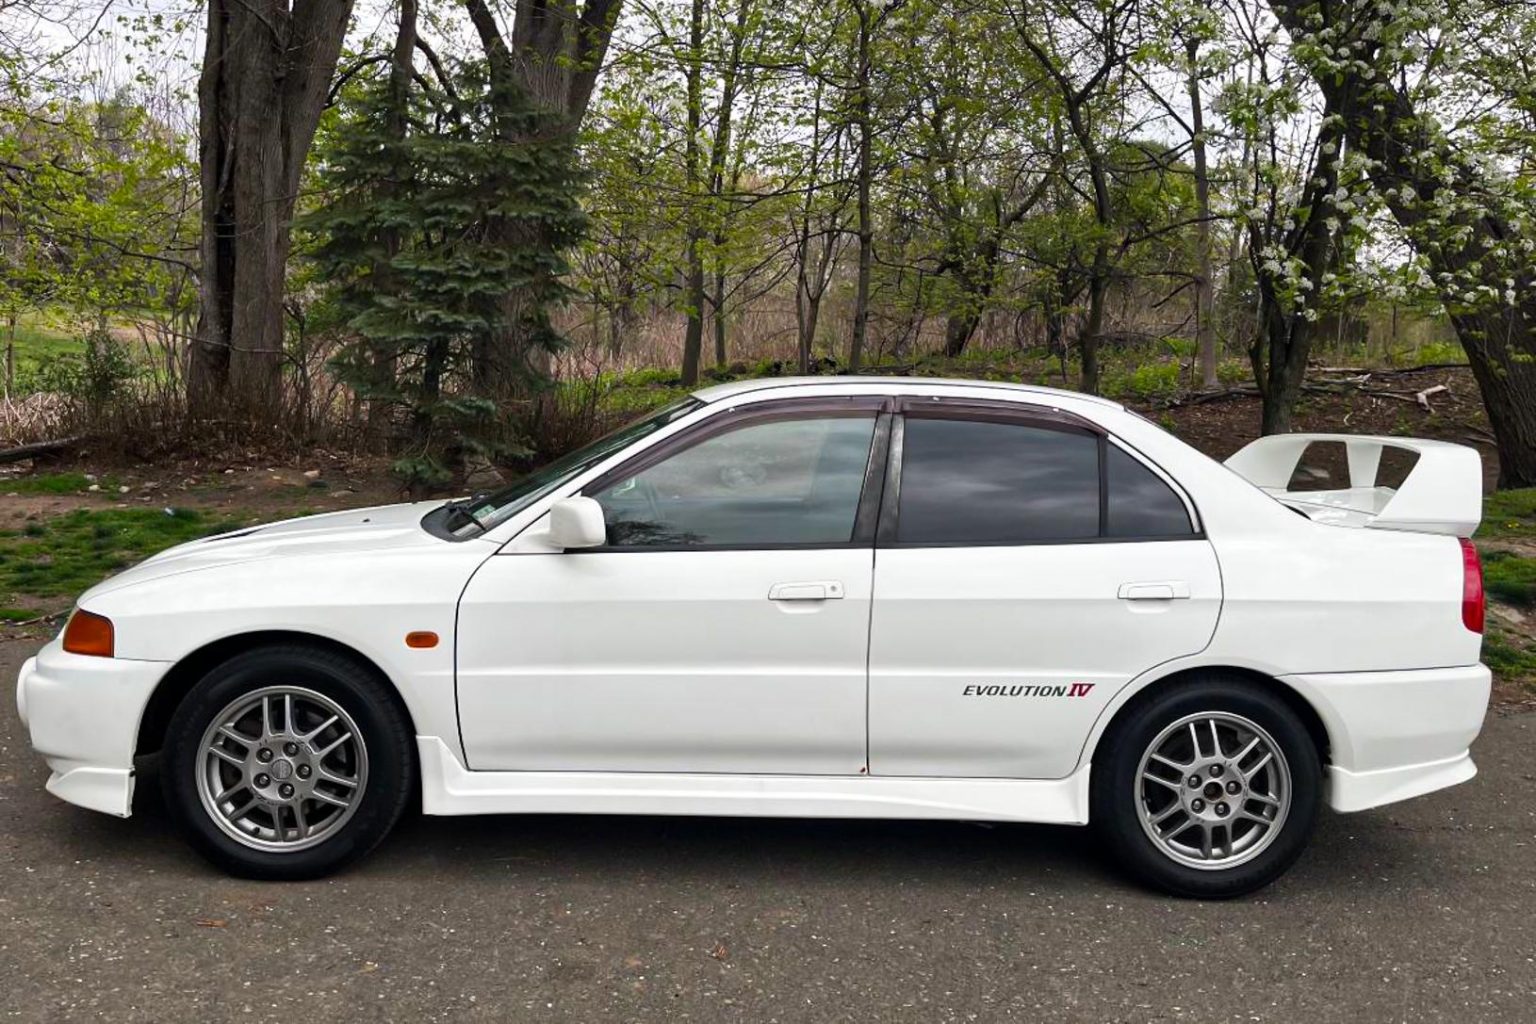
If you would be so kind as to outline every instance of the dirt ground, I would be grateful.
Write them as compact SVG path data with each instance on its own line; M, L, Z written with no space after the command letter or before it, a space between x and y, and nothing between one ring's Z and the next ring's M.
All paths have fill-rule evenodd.
M1498 458L1475 381L1465 366L1396 372L1353 374L1333 392L1307 392L1297 405L1294 428L1299 432L1327 432L1408 436L1438 439L1473 446L1482 453L1487 488L1491 489L1498 473ZM1172 429L1180 437L1215 458L1224 459L1260 435L1260 403L1258 398L1244 396L1206 402L1184 402L1179 404L1127 402L1131 406ZM1447 389L1425 397L1427 409L1415 397L1439 385Z

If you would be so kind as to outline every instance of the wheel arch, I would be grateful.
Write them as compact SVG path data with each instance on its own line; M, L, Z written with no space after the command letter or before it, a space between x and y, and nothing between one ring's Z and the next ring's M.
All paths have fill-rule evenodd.
M191 689L214 667L240 654L265 647L281 645L306 646L343 656L384 683L387 691L414 734L416 726L411 710L386 672L373 660L354 647L327 637L295 630L261 630L235 634L212 641L190 652L174 664L155 688L141 717L135 743L135 755L152 754L160 749L172 715Z
M1301 720L1313 742L1323 766L1327 766L1331 757L1332 740L1324 720L1317 708L1302 693L1279 678L1252 668L1230 665L1204 665L1178 669L1139 687L1117 706L1112 708L1103 724L1090 739L1084 763L1091 762L1101 746L1113 736L1116 727L1135 715L1139 708L1160 694L1184 684L1212 678L1245 681L1279 697Z

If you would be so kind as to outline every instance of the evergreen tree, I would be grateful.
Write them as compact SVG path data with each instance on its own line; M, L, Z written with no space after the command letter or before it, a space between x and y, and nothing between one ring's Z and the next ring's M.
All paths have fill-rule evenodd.
M318 243L313 253L342 320L354 336L332 363L362 398L394 410L404 445L396 470L412 486L445 484L468 451L491 456L509 447L504 424L489 396L474 391L475 364L490 359L531 391L544 383L543 358L563 344L549 314L568 297L566 251L582 237L581 181L569 135L525 98L501 94L512 86L492 84L481 68L469 65L430 89L418 86L409 96L403 131L385 79L359 84L339 124L323 139L317 175L324 203L305 220ZM554 245L517 245L517 238L552 240ZM523 347L517 352L498 351L514 336Z

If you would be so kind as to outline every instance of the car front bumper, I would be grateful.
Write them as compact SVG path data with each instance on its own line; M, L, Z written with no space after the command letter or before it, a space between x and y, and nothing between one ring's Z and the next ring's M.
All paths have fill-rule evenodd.
M1407 799L1464 782L1477 774L1468 749L1484 725L1491 689L1491 672L1481 664L1463 667L1408 671L1313 674L1282 677L1317 709L1329 736L1330 754L1327 803L1339 812L1359 811Z
M125 817L130 815L134 785L134 756L139 725L153 690L170 667L170 663L75 655L64 652L56 640L23 665L17 681L17 709L34 749L43 756L51 772L45 788L61 799L86 808Z

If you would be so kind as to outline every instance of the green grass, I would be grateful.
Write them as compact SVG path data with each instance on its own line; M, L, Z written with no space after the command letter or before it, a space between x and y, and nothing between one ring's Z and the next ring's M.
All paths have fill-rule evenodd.
M84 473L66 472L41 474L0 479L0 494L53 495L75 494L88 491L93 482L99 484L101 491L116 491L117 483L112 478L102 477L92 482Z
M1536 538L1536 487L1495 492L1487 497L1482 524L1477 534L1479 539L1507 538Z
M57 316L37 314L29 314L19 317L14 334L15 369L18 379L28 377L48 361L58 356L81 351L80 337L84 329ZM12 343L12 335L8 324L0 322L0 346Z
M186 541L222 532L240 524L235 518L192 510L134 509L81 509L46 520L33 520L20 529L0 529L0 597L39 599L72 597L106 577L158 551Z
M1483 640L1482 660L1499 679L1515 681L1536 681L1536 647L1527 639L1496 629L1490 629Z
M1536 558L1524 557L1508 550L1486 550L1481 553L1483 565L1485 588L1490 596L1506 603L1526 608L1536 607Z

